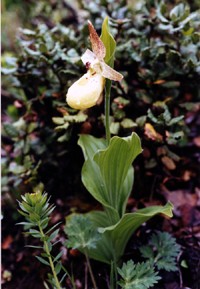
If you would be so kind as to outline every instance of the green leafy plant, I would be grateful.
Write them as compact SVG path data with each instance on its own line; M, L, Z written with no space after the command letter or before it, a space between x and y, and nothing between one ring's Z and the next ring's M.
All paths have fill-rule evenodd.
M148 258L151 265L152 266L154 265L159 269L157 270L164 269L167 271L175 271L178 269L176 265L176 259L180 251L180 246L176 245L176 241L175 239L171 237L171 235L165 232L159 232L159 234L157 235L153 234L151 239L150 242L151 245L146 245L139 248L141 253L144 258Z
M124 263L122 269L118 268L118 272L124 280L119 281L118 284L123 287L121 288L128 289L145 289L150 287L154 285L157 281L161 279L161 277L157 276L158 272L154 272L154 268L150 266L149 262L138 263L136 266L132 260L131 260L126 263Z
M48 225L50 218L49 216L55 207L53 204L49 206L49 199L47 199L47 193L43 194L39 192L40 193L34 193L32 194L26 193L25 196L21 196L23 201L21 202L18 201L20 209L19 212L21 214L25 217L27 221L18 223L18 225L23 225L27 228L29 228L29 232L25 234L35 237L33 238L39 238L42 243L43 241L43 247L30 245L29 247L36 248L43 250L43 253L41 253L41 256L36 256L37 259L45 265L50 266L53 274L48 274L48 279L49 283L53 285L54 288L61 289L61 284L66 275L70 278L73 284L72 279L66 270L64 269L60 260L59 260L63 253L63 251L59 252L56 257L51 256L52 247L58 242L52 243L53 239L55 238L58 233L59 229L54 230L58 225L59 223L56 224L51 228L45 232L44 231ZM60 281L57 276L60 272L62 268L63 268L65 272ZM39 229L31 229L36 226Z
M101 238L101 234L95 228L94 230L93 225L88 215L86 218L82 215L74 215L67 221L67 225L65 228L65 232L66 232L68 236L68 240L65 244L68 248L72 247L72 249L83 249L84 254L85 254L89 270L93 284L95 289L97 289L97 286L95 280L90 263L88 256L87 250L91 248L96 248L96 244L99 239Z
M176 239L172 238L170 234L163 232L159 232L157 235L153 234L149 242L152 245L146 245L139 248L140 251L143 257L148 259L148 261L140 263L136 265L131 260L123 264L122 269L118 268L118 272L121 276L124 279L118 282L123 288L128 289L135 289L140 288L144 289L153 286L162 277L158 276L158 272L154 272L156 266L157 270L163 269L167 271L174 271L178 270L176 263L176 259L180 251L180 246L176 244Z
M93 222L94 227L98 229L102 234L102 238L98 241L95 249L93 248L88 249L88 255L93 258L110 264L111 261L118 262L124 251L126 245L130 237L139 226L153 216L159 213L163 213L168 216L172 216L173 205L169 202L164 207L160 206L143 209L133 213L125 214L127 200L131 191L133 183L133 170L132 163L137 156L142 150L140 140L136 133L132 133L129 137L122 138L114 136L110 141L109 118L109 113L110 83L106 87L105 110L105 122L107 139L98 139L88 135L81 135L78 142L82 149L84 154L85 162L82 169L82 179L83 183L87 189L104 207L104 212L94 211L88 214ZM113 43L114 39L111 36L108 27L108 18L106 18L102 27L102 40L105 41L106 53L111 53L105 58L108 62L114 55L115 46ZM90 35L93 46L102 47L102 42L93 31ZM112 80L108 79L109 83Z
M2 188L5 195L9 190L16 195L26 191L27 185L34 191L43 190L45 169L52 165L61 171L54 178L59 184L64 182L66 171L61 168L59 156L69 156L71 147L69 140L75 143L77 134L81 132L80 125L87 120L93 134L100 135L95 130L99 119L106 124L107 140L81 135L79 142L84 154L85 162L82 172L82 180L88 191L104 206L104 212L94 212L88 213L95 227L101 232L103 241L98 241L95 248L90 248L88 254L96 259L109 263L120 258L130 236L139 224L158 213L163 212L171 216L172 205L168 204L165 208L159 207L133 213L126 213L126 203L133 184L133 169L131 164L141 151L140 141L135 133L131 134L133 130L139 134L143 145L152 150L150 159L144 157L144 171L158 172L162 179L171 174L170 170L176 168L175 162L181 166L182 162L181 154L185 155L185 147L190 139L194 138L193 124L186 121L187 113L195 114L199 107L199 12L193 10L187 2L179 3L172 8L162 1L144 1L135 14L132 7L124 6L124 1L95 1L83 3L83 7L90 12L90 17L98 31L106 14L112 16L104 22L101 39L106 47L107 53L104 59L105 63L113 67L114 53L117 59L115 65L124 77L121 83L112 83L112 92L110 93L111 80L106 78L106 113L90 123L92 111L77 111L68 107L64 101L66 90L83 72L80 56L88 43L87 24L65 26L60 24L55 25L50 23L38 25L35 30L21 29L18 39L20 54L16 57L6 57L2 73L10 83L8 91L14 104L8 107L6 112L9 122L3 122L3 146L9 144L16 154L3 156L3 169ZM33 13L45 11L45 18L53 14L53 20L56 15L54 8L62 2L51 4L39 1ZM110 137L110 133L116 135L132 135L127 138ZM119 40L117 47L109 31ZM149 127L154 129L152 135L146 131ZM161 264L167 260L163 257L158 258ZM123 167L124 162L123 158L127 160L127 166ZM112 117L109 113L111 101ZM129 148L135 146L135 153ZM145 172L141 178L147 178ZM119 161L113 161L117 156ZM121 242L117 237L121 235ZM115 251L119 252L115 257ZM181 146L181 150L176 149Z

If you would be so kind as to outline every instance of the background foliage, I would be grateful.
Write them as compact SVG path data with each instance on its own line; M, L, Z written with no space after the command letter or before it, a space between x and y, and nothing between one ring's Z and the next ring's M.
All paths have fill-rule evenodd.
M87 4L84 0L79 8L63 1L50 2L40 1L36 4L30 0L30 4L25 2L24 10L18 4L18 13L27 9L27 14L23 14L22 20L29 24L24 28L19 28L14 54L9 55L3 40L3 99L3 117L2 143L5 153L3 157L3 192L34 190L33 191L46 189L51 194L66 192L69 194L79 189L80 184L77 179L80 163L84 161L76 144L78 133L89 133L98 137L104 135L103 120L103 103L96 107L83 112L74 110L68 107L65 101L65 97L68 87L81 75L85 72L80 57L87 47L90 46L86 19L90 18L98 31L105 16L109 15L111 31L117 43L115 68L125 76L121 84L113 83L112 95L111 130L113 135L125 136L136 130L142 140L143 157L138 158L139 167L135 193L139 196L144 194L142 184L138 179L152 179L151 175L157 174L160 182L172 176L180 177L178 168L183 166L184 148L189 146L194 148L194 155L199 144L198 133L193 126L199 107L199 12L194 10L198 4L178 3L175 7L170 3L147 1L141 7L135 6L136 10L132 9L134 2L117 1L92 1ZM4 3L8 10L12 3ZM4 13L11 13L5 9Z
M135 161L135 178L133 190L134 198L151 197L162 190L163 184L169 189L190 188L191 192L200 185L197 176L199 172L200 120L198 112L200 105L200 85L199 81L200 67L200 18L198 1L144 1L124 0L66 1L62 0L52 1L11 1L2 1L2 191L3 215L19 218L15 211L17 198L26 192L46 191L55 198L78 197L83 200L90 198L80 179L81 168L84 161L81 150L77 144L78 134L90 134L98 138L105 136L104 123L104 105L103 101L97 106L85 111L77 111L69 108L64 98L70 85L86 71L80 59L85 50L90 47L87 19L91 20L99 34L104 19L108 14L111 33L117 44L114 68L124 75L124 80L120 83L112 82L111 109L111 135L128 136L134 131L141 137L143 152Z

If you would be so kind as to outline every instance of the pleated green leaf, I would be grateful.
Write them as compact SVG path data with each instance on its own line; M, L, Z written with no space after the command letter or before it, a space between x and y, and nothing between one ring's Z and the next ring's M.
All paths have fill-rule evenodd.
M123 215L125 211L127 200L132 188L134 175L132 166L131 165L136 156L142 151L139 137L134 133L130 136L125 138L113 137L108 148L106 146L106 141L103 139L98 139L88 135L81 135L78 142L84 152L85 162L82 171L82 179L83 183L87 189L93 196L96 199L103 205L108 218L110 221L110 225L116 224Z
M173 205L169 202L164 206L154 206L142 209L137 211L133 213L128 213L123 216L118 223L112 226L107 226L109 222L106 216L105 212L94 211L89 213L89 215L95 227L98 227L100 232L102 233L102 237L100 242L97 242L96 249L90 249L88 253L90 257L103 262L110 263L114 258L113 252L117 253L116 254L116 260L118 261L123 254L127 243L129 239L136 229L142 224L147 221L152 217L160 213L164 214L167 216L172 217L172 213Z
M125 206L133 184L133 170L131 165L134 159L142 152L140 140L137 134L133 133L130 137L122 138L116 136L111 139L109 147L105 150L98 151L93 158L98 165L100 169L106 188L106 192L108 199L109 205L113 207L119 214L121 218L124 213Z
M85 186L92 196L102 204L110 219L110 225L115 223L119 221L119 214L115 209L111 207L109 203L109 199L106 188L104 180L101 174L100 168L97 164L93 159L94 154L99 150L106 149L106 139L98 139L92 136L88 135L81 135L79 139L78 143L81 147L83 151L85 162L82 169L82 181Z
M104 21L102 27L102 33L100 37L101 41L103 42L106 49L106 54L104 58L104 60L109 66L113 67L114 54L116 47L116 43L114 39L110 33L109 28L108 20L108 16L107 16Z
M114 54L116 47L116 43L114 39L110 33L109 28L108 20L108 16L107 16L104 21L102 27L102 33L100 37L101 41L103 42L106 49L106 54L104 58L105 63L109 65L112 69L114 66ZM107 92L109 92L111 88L111 83L113 82L109 79L106 79L106 82L105 87ZM109 96L109 93L108 94Z

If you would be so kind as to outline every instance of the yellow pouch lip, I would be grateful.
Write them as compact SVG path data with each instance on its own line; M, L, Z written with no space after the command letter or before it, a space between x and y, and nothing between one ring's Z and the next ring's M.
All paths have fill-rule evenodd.
M94 72L92 73L89 71L85 74L70 87L66 96L66 100L69 106L75 109L86 109L96 105L97 102L104 88L105 83L105 79L101 74Z

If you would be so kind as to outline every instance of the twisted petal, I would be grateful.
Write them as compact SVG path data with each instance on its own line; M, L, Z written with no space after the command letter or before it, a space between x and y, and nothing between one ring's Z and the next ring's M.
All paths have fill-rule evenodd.
M106 49L103 43L100 39L95 29L90 21L91 20L88 20L90 36L90 40L92 45L92 49L94 53L97 57L99 60L103 60L104 56L105 58L106 53Z
M103 61L101 61L102 72L101 74L102 76L111 80L117 81L121 81L123 77L122 75L115 70L113 69L109 66Z

